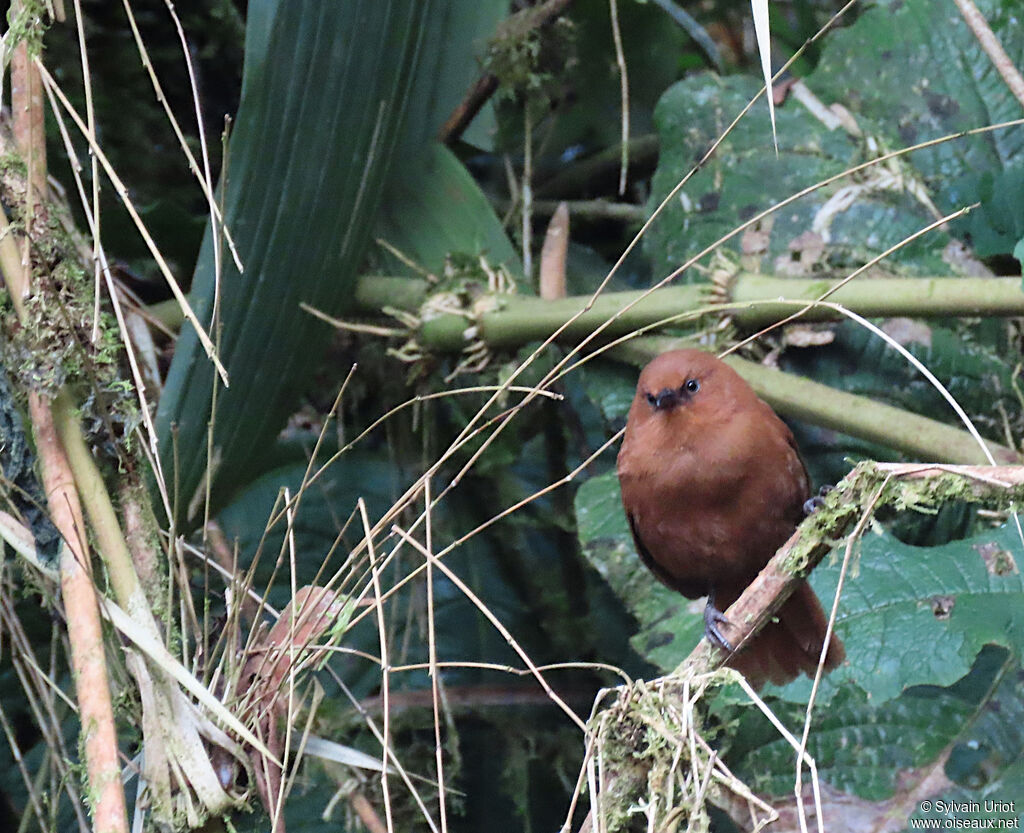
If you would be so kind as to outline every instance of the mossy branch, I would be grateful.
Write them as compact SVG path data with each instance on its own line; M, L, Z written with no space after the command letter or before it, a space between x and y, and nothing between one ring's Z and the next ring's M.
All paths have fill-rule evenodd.
M82 281L78 253L56 221L57 212L30 178L37 155L24 166L15 158L25 152L0 135L7 162L0 170L0 187L17 223L16 232L0 212L0 264L18 323L10 328L24 339L23 354L44 373L22 372L51 517L64 539L60 570L95 830L119 832L128 829L100 608L138 648L125 648L124 658L143 704L140 717L145 754L141 778L147 785L148 812L157 823L173 826L184 817L195 827L208 815L220 815L240 802L223 787L211 759L213 746L245 764L242 749L215 724L215 718L271 758L264 744L165 648L164 635L140 579L135 560L150 566L158 560L157 538L127 540L114 503L83 433L74 383L93 385L102 393L114 392L128 399L116 363L121 334L100 324L104 338L96 345L86 333L92 324L91 282ZM94 539L119 605L109 604L96 589L88 543ZM123 490L135 531L150 513L141 489ZM30 62L24 65L34 73L38 65ZM204 707L200 712L189 693ZM31 132L14 130L18 137Z
M67 458L56 431L52 402L36 391L28 391L29 412L51 519L63 538L59 573L80 719L81 743L84 751L94 829L106 833L127 833L127 810L121 780L116 731L100 615L80 503ZM39 77L29 56L27 45L22 43L14 50L19 57L12 69L12 104L15 134L21 143L20 151L29 159L22 209L26 228L31 228L42 191L33 190L33 183L45 185L45 147L42 129L42 105L38 95ZM29 321L25 302L32 292L31 258L22 259L6 217L0 211L0 266L14 310L22 327Z

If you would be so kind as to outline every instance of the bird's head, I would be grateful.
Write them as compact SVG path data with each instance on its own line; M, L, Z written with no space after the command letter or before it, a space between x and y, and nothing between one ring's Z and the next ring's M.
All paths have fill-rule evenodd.
M724 442L729 432L740 429L735 417L744 412L758 413L764 407L748 384L727 364L703 351L690 349L669 351L655 358L642 370L628 418L627 435L638 432L646 436L651 447L660 449L702 445L711 442L713 436Z
M676 350L662 354L650 362L643 370L638 383L634 407L635 417L652 416L659 413L668 414L684 410L703 410L702 405L709 399L713 400L721 397L723 376L727 379L731 369L709 354L696 350Z

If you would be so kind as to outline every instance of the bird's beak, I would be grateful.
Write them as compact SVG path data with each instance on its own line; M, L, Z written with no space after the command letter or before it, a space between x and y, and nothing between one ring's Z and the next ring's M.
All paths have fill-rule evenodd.
M660 410L670 408L676 404L678 393L675 389L665 388L656 394L654 404L656 409Z

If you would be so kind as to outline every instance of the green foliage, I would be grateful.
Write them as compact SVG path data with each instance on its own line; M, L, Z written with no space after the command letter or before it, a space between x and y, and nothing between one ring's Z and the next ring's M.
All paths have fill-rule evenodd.
M816 760L819 774L833 786L858 797L879 803L876 810L884 810L886 802L930 775L932 768L945 766L949 786L946 795L979 798L992 793L1006 796L1017 782L1023 746L1018 718L1022 705L1019 683L1020 666L1001 650L990 647L980 654L967 676L951 687L914 686L887 703L874 703L857 687L846 687L824 708L815 712L807 750ZM758 711L746 709L729 738L727 758L739 774L761 792L780 797L792 792L795 752ZM804 707L770 701L778 717L798 734L804 718ZM895 802L891 812L902 815L914 809Z
M1020 106L954 5L939 9L927 0L875 4L853 24L830 37L819 68L807 81L812 90L827 103L838 102L852 110L865 131L893 149L966 130L1021 118ZM1024 176L1024 128L1016 126L914 152L909 162L943 213L980 201L982 207L954 226L956 233L970 241L979 256L1009 253L1024 231L1024 201L1021 183ZM980 0L976 4L1015 67L1024 64L1024 33L1019 24L1017 3L1000 0ZM851 77L871 78L871 83L850 84Z
M546 112L557 95L564 71L575 63L575 26L566 18L559 18L545 27L520 27L512 24L513 17L491 42L485 60L486 70L498 79L498 97L519 99L530 113L536 114Z
M452 254L484 256L493 269L502 265L515 274L522 274L521 262L491 205L461 162L445 147L431 142L398 161L389 182L378 221L376 236L424 270L436 276L443 275L446 259ZM388 251L378 259L384 274L401 274L415 272Z
M404 149L415 153L437 136L438 131L484 69L486 47L508 10L508 4L502 0L450 1L439 4L424 22L421 36L424 47L411 90L406 123L401 140ZM493 106L487 102L462 136L463 140L481 148L490 149L495 126Z
M224 275L216 276L213 234L208 229L190 296L201 322L210 323L215 297L220 302L218 349L233 385L218 392L219 411L211 414L215 375L191 327L183 328L160 404L159 419L165 471L173 472L183 501L176 507L181 525L191 528L203 520L193 496L204 486L204 473L211 464L212 499L216 508L249 477L253 468L253 448L265 447L276 435L315 366L309 359L323 349L329 332L300 308L301 301L334 314L349 306L356 271L363 259L420 55L419 30L438 4L427 2L337 4L286 3L259 8L265 22L273 21L268 38L255 34L249 45L247 75L232 141L225 214L246 270L241 275L223 250ZM214 416L213 460L207 461L206 432ZM373 37L351 38L355 31L372 32Z
M646 243L657 274L666 274L760 211L825 178L888 151L949 134L1019 117L1019 108L953 6L944 11L941 25L929 0L910 0L872 9L828 39L818 69L805 80L808 88L826 105L838 102L853 113L860 135L828 127L792 96L777 111L779 155L773 156L765 127L766 105L761 101L674 199ZM736 237L727 245L748 255L766 271L800 274L854 267L933 221L930 200L944 213L981 201L981 208L955 227L973 241L980 256L1009 252L1023 231L1024 204L1019 203L1024 128L1018 127L953 141L876 166L808 195L764 223L765 241ZM668 89L655 111L663 148L651 196L655 205L692 167L757 90L758 82L750 77L693 76ZM887 260L888 268L912 274L948 273L945 232L936 231L901 249ZM1013 59L1024 58L1024 41L1019 28L1009 25L1011 7L994 2L982 3ZM871 78L870 83L850 84L850 78ZM939 24L946 36L933 37Z
M40 56L43 50L43 38L50 20L48 4L43 0L22 0L16 8L9 7L6 17L9 27L4 39L5 54L19 44L25 44L29 55L33 58Z
M848 664L827 677L822 694L854 685L864 690L876 705L891 699L910 686L926 683L949 685L967 673L984 644L1003 645L1019 658L1024 652L1024 631L1014 615L1024 604L1024 587L1014 553L1019 557L1021 542L1016 526L1012 523L936 547L911 547L886 534L870 533L863 539L853 575L849 576L840 604L837 631L847 646ZM814 588L825 601L833 597L839 573L838 559L815 570ZM785 693L798 699L810 691L806 681L798 681Z
M456 153L432 143L439 127L484 70L488 40L508 3L459 0L323 3L260 1L247 4L245 74L223 190L227 217L246 268L239 275L224 248L219 346L232 380L212 408L213 373L189 327L181 334L159 412L166 469L177 477L181 531L200 521L208 422L213 416L213 508L245 567L256 562L255 587L279 608L291 595L290 543L295 543L295 583L326 580L364 535L355 502L364 498L372 522L441 453L484 403L485 394L416 403L342 455L303 495L288 542L283 518L265 530L281 488L298 493L317 432L294 428L312 409L324 414L349 367L359 364L344 394L337 442L330 426L321 461L379 416L417 394L505 379L532 350L490 358L484 372L443 381L458 359L434 356L412 368L391 361L380 342L338 338L322 363L329 331L298 308L303 301L335 314L350 313L353 282L368 262L393 274L409 269L370 241L378 237L436 276L452 263L459 282L481 262L520 272L519 256L487 198L504 184L504 151L515 166L525 105L533 107L537 184L567 159L619 142L620 91L606 0L576 0L570 25L515 41L499 74L519 92L475 122ZM865 534L840 604L838 626L850 659L820 690L809 746L827 782L884 808L912 780L944 765L949 798L1016 797L1024 790L1020 541L1013 526L982 527L958 505L937 521L905 512L898 533L874 528ZM969 33L922 0L874 4L855 24L828 37L808 85L823 101L849 107L864 135L827 130L792 97L779 111L780 157L773 157L763 104L747 117L653 228L645 247L616 280L630 287L664 274L750 216L807 185L902 144L1019 115ZM675 668L702 636L701 607L660 586L637 561L608 455L590 468L580 488L552 491L468 539L444 557L538 664L593 659L645 677ZM950 231L935 232L893 257L891 269L910 275L944 273L950 235L969 233L982 254L1004 254L1021 235L1021 131L1016 128L925 150L820 191L782 212L756 236L731 241L753 267L802 274L848 270L934 219L924 193L944 212L980 198L984 206ZM536 699L534 682L471 666L443 671L450 710L443 719L452 829L552 829L561 822L583 746L563 715ZM507 420L508 397L486 416L503 431L431 516L435 549L456 541L573 470L621 424L633 395L636 371L598 359L556 383L562 402L542 401ZM630 77L631 135L659 126L662 154L651 197L658 200L686 172L759 85L748 76L677 78L704 60L654 3L623 2L618 4ZM906 341L992 436L1022 430L1015 334L998 321L972 326L950 321L919 329ZM433 616L438 658L521 665L516 653L456 585L435 571L430 612L421 575L391 594L386 606L391 664L427 661L427 616ZM826 348L786 351L782 364L830 384L945 419L949 408L897 355L854 326L843 325ZM733 687L718 698L704 725L731 767L760 791L783 796L791 789L795 753ZM433 775L434 741L426 671L392 672L393 728L398 756L416 774ZM198 206L144 180L146 221L165 228L179 262L190 263ZM308 761L286 807L289 827L318 831L338 773ZM796 426L813 471L834 479L849 469L849 457L896 454L807 426ZM379 746L332 677L320 675L327 694L315 730L378 755ZM365 709L377 708L381 666L348 653L330 664ZM582 716L609 675L575 668L546 676ZM196 311L208 322L214 298L213 239L208 229L191 290ZM572 292L591 292L608 267L594 250L573 246L569 267ZM803 680L765 694L790 729L800 727L810 682ZM980 3L1014 60L1024 57L1011 3ZM394 587L423 565L418 553L403 549L379 575L384 588ZM239 19L229 4L215 4L224 22L222 41L211 35L202 52L237 49ZM370 608L343 646L373 656L381 649ZM436 495L482 445L482 434L456 454L431 483ZM811 582L827 605L840 569L835 559L817 568ZM126 143L136 151L159 143L132 108ZM408 795L395 789L396 830L421 827ZM348 562L343 589L367 586L366 555ZM561 354L551 350L519 382L533 385ZM598 229L594 247L616 248L620 229ZM826 203L852 184L852 203L832 214ZM281 439L279 431L304 395L307 406ZM136 78L125 99L151 100ZM611 197L613 190L588 181L582 191ZM382 535L379 558L398 542ZM411 524L415 506L396 521Z
M576 156L613 145L621 139L621 93L607 0L574 0L569 15L572 23L572 52L552 50L547 66L554 73L558 86L550 117L538 132L545 136L544 148L554 171ZM689 60L704 66L704 54L696 49L683 29L673 24L667 14L652 3L640 3L631 1L617 4L625 58L629 76L631 137L642 135L651 131L653 106L667 86L682 76L682 62ZM522 153L521 124L509 113L503 123L503 146L511 152Z
M973 711L968 704L942 690L928 689L915 690L896 700L879 706L871 705L862 691L851 687L836 697L814 722L815 730L809 738L808 751L817 763L819 775L838 789L876 801L892 797L898 785L901 772L921 768L933 761L943 748L954 740ZM735 733L736 742L730 750L729 761L735 761L756 790L771 795L783 795L792 790L795 752L788 742L757 712L748 708ZM803 715L803 709L782 707L773 703L785 725L799 727Z
M767 108L762 101L742 120L705 165L672 200L653 227L645 245L658 277L667 275L749 219L787 197L869 158L862 141L839 130L828 131L809 111L793 101L775 111L779 154L773 155L766 130ZM866 172L855 200L843 211L825 210L829 200L851 185L846 179L818 190L763 221L760 230L767 240L743 244L739 235L726 244L736 251L749 250L755 265L766 272L801 275L856 266L932 222L927 207L889 172L879 168ZM686 79L667 90L655 112L663 147L652 186L652 209L693 168L713 142L758 91L759 81L745 76L719 78L708 73ZM888 264L897 264L909 274L933 274L947 271L941 256L949 237L938 231L902 249ZM906 177L914 176L905 161L895 163ZM690 270L681 279L695 281L696 273Z

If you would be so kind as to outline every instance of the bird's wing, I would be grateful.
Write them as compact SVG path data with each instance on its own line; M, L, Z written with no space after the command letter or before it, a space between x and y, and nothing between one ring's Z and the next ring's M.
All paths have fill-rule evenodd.
M632 512L627 515L636 551L647 568L654 574L656 578L668 587L680 593L688 598L698 598L707 594L708 590L706 586L699 586L691 582L682 581L674 577L655 560L641 538L636 521Z

